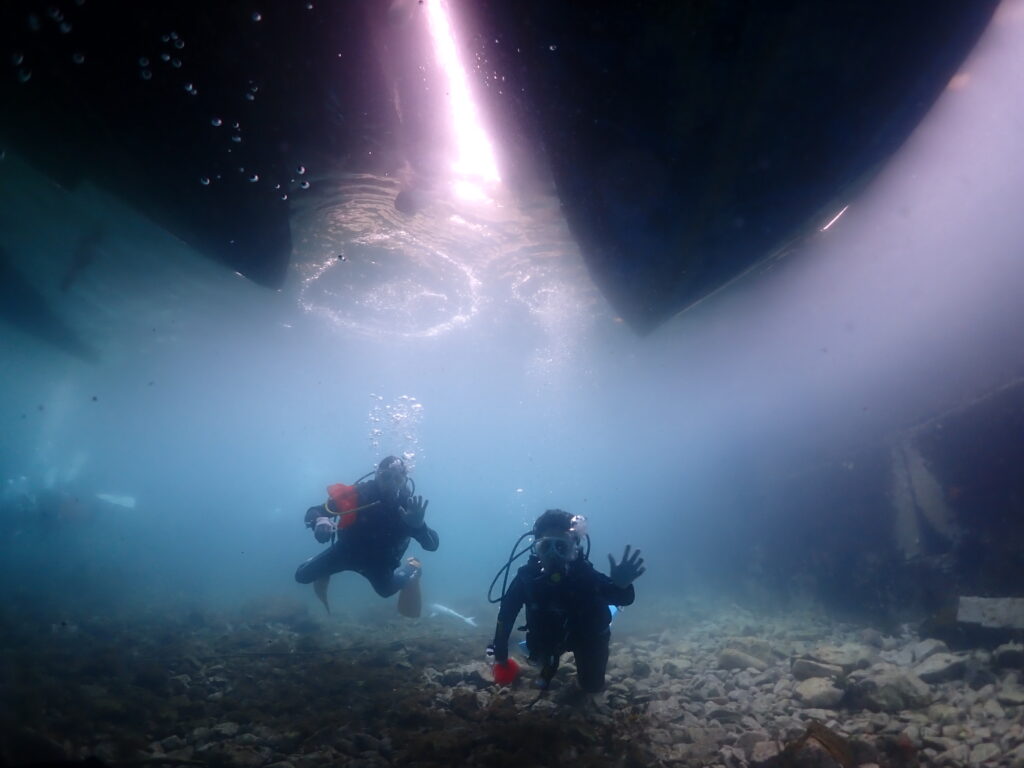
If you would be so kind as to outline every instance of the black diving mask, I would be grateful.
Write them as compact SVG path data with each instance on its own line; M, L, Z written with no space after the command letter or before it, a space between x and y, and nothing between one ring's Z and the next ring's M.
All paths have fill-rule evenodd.
M568 563L576 558L578 547L574 537L567 535L542 536L533 542L533 553L544 562L553 562Z

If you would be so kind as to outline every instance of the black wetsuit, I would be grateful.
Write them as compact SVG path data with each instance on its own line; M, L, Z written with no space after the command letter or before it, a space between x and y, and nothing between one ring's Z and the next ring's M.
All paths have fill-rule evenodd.
M555 674L561 654L571 651L575 658L579 683L584 690L595 692L603 689L609 650L611 614L608 605L624 606L632 604L635 598L633 585L623 588L615 585L609 577L597 571L589 561L581 558L571 563L565 573L544 572L538 559L532 556L528 563L519 569L501 602L494 641L495 659L500 662L507 660L509 636L522 606L526 605L527 644L531 659L543 665L542 677L549 679Z
M408 507L411 496L405 489L397 497L389 500L382 499L376 481L370 480L357 484L359 506L378 501L382 502L372 507L358 512L355 522L346 528L338 530L336 541L332 546L307 560L298 567L295 577L299 583L307 584L329 575L343 571L354 571L367 578L377 593L384 598L397 593L415 573L415 569L401 561L412 537L427 551L437 551L439 542L437 533L424 524L416 529L410 527L403 518L399 507ZM323 506L311 508L307 515L323 514Z

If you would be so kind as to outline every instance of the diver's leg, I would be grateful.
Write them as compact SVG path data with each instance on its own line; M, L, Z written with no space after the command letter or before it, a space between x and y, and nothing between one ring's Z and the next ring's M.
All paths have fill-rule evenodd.
M371 570L365 569L358 571L367 578L378 595L385 598L396 594L414 579L418 579L420 574L420 565L413 558L409 558L393 570L386 569L377 569Z
M336 544L306 560L299 566L295 574L295 578L298 583L309 584L338 572L348 569L345 554L340 545Z
M420 586L421 564L416 558L411 557L406 560L404 565L396 569L397 578L405 581L400 590L397 607L399 614L407 618L419 618L422 610L422 595Z
M610 632L606 630L595 636L577 644L573 651L577 668L577 678L580 688L584 691L591 693L598 693L604 689L606 671L609 655Z

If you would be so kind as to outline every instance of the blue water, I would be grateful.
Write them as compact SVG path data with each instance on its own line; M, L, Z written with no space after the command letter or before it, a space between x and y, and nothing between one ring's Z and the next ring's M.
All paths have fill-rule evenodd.
M923 307L920 319L895 312L897 293L889 287L870 303L859 293L875 279L873 263L848 265L841 240L810 245L769 275L755 277L640 340L618 320L590 280L551 195L522 205L476 206L439 196L428 214L405 220L390 205L397 186L387 177L320 177L294 216L295 253L288 282L281 292L269 292L206 261L124 206L88 185L70 194L57 188L10 156L2 189L6 244L19 266L99 352L99 364L84 363L5 327L4 429L0 457L8 497L54 490L78 500L81 518L7 532L4 569L21 592L77 605L236 604L268 595L288 595L319 609L310 592L291 581L296 565L319 550L301 519L306 507L323 502L328 484L355 481L387 454L406 454L442 547L423 554L425 598L481 617L487 585L517 537L548 507L589 517L595 564L601 569L628 544L643 550L648 562L635 614L648 594L674 598L725 590L758 603L768 590L779 603L806 600L808 579L822 598L845 593L833 555L821 562L799 554L831 540L822 531L859 530L861 551L840 568L864 570L873 549L889 564L899 560L887 498L889 449L870 448L957 401L957 392L984 391L1014 367L992 346L929 347L942 325L961 335L969 318ZM103 231L99 256L64 293L54 287L83 231ZM331 596L339 610L377 600L363 579L348 573L335 579ZM867 449L872 475L837 505L828 479L813 480L814 473L862 469ZM951 288L944 277L917 271L917 284L938 298ZM810 476L819 489L794 505L792 479ZM984 315L974 323L977 333L995 333L1002 316ZM96 493L132 497L133 510L97 500Z

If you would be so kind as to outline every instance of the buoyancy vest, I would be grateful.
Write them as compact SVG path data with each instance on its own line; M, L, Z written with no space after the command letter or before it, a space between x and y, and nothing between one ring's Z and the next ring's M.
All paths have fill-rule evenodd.
M359 495L357 486L351 486L339 483L328 486L327 490L330 502L332 502L333 510L328 507L329 511L338 516L337 528L344 529L355 523L358 516Z

